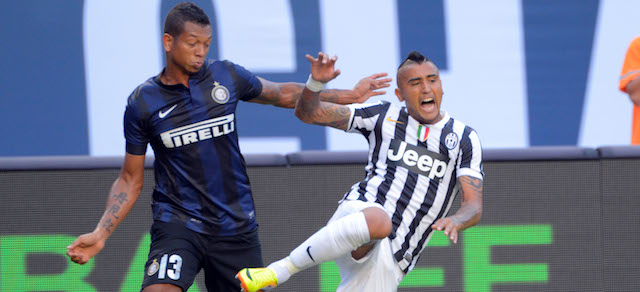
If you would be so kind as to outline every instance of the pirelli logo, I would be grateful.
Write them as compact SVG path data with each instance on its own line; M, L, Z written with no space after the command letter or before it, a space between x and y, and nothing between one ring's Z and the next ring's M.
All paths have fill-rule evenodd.
M389 165L405 167L412 172L426 176L430 179L441 178L445 175L449 158L442 154L429 151L425 148L411 145L403 141L393 139L390 143L390 145L387 156Z
M166 148L174 148L221 136L226 135L234 131L234 114L230 114L225 116L199 122L167 131L160 134L162 141Z

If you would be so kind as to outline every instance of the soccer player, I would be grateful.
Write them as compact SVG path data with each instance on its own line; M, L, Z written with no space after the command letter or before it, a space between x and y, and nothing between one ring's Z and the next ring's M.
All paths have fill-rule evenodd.
M166 55L166 67L156 76L149 79L135 89L129 98L124 117L126 152L122 168L109 193L105 211L94 231L80 236L68 247L67 254L74 263L85 264L103 248L107 239L132 208L142 189L145 153L149 142L155 154L154 172L155 178L152 205L154 221L150 231L152 241L142 287L143 291L187 291L199 270L204 269L206 286L209 291L233 291L238 289L234 274L244 266L262 266L262 259L253 200L244 160L239 150L235 116L236 105L240 101L248 101L293 109L305 84L270 82L229 61L206 60L212 37L212 30L209 19L202 9L191 3L180 3L170 10L165 21L162 41ZM389 85L390 79L381 79L386 74L377 74L360 81L353 90L334 90L323 92L321 98L326 101L342 103L362 102L370 97L381 93L378 89Z
M438 69L434 63L419 53L413 51L398 68L396 96L407 105L401 106L385 102L344 106L322 102L318 97L326 82L335 78L341 72L333 69L336 59L319 52L317 59L307 55L312 64L310 77L296 107L296 115L305 122L362 134L369 141L369 159L364 180L355 184L345 195L328 224L310 237L285 258L271 264L266 268L245 268L236 274L245 292L265 291L283 283L295 273L324 262L335 260L340 269L341 283L337 291L396 291L403 277L413 269L434 230L443 231L453 243L457 243L459 232L476 224L481 219L483 178L481 145L476 131L440 110L443 93ZM458 191L462 197L462 206L453 216L446 216Z

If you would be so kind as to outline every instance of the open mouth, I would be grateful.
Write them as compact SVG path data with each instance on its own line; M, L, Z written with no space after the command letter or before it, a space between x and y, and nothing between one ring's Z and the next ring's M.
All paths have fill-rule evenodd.
M435 100L434 98L427 98L427 99L420 101L420 110L426 113L432 113L436 111L437 109L436 105Z
M435 104L435 100L433 98L429 98L421 101L421 105L433 105Z

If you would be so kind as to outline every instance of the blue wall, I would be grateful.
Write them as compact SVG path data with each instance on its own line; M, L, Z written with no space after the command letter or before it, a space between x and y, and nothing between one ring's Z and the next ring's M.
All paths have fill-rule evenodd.
M0 155L10 156L29 155L76 155L88 153L88 136L87 113L82 35L82 1L4 1L0 8L0 24L3 40L0 46L0 68L1 72L0 83L0 119L3 125L0 129Z
M0 7L0 24L4 40L0 46L1 92L0 120L4 126L0 128L0 156L47 155L89 155L88 137L91 130L87 116L87 99L83 47L83 1L29 1L5 1ZM587 88L600 1L596 0L575 1L521 0L524 42L524 66L526 70L526 107L529 145L578 145ZM410 50L419 50L436 62L442 71L448 70L451 63L448 45L446 3L442 0L405 0L396 2L398 55L394 57L400 62ZM301 150L327 149L327 135L323 127L306 125L296 120L292 111L248 103L240 103L238 113L238 125L241 137L266 136L292 136L301 138ZM289 0L295 35L295 55L296 67L292 72L280 73L254 71L257 75L273 81L304 81L309 71L309 66L303 55L323 49L323 20L319 1ZM210 15L215 36L219 34L217 15L224 12L216 11L212 1L194 1ZM159 11L161 21L177 0L162 0ZM209 57L218 59L219 45L214 41ZM364 51L373 44L360 44Z
M599 4L597 0L586 0L577 5L573 1L533 0L524 0L523 2L527 73L530 139L531 145L577 145L584 103L596 21Z

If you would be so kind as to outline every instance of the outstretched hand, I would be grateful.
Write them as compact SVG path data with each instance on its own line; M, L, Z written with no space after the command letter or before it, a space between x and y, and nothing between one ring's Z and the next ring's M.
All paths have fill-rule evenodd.
M337 60L337 56L330 57L319 51L317 59L308 54L305 56L311 63L311 74L313 79L322 83L326 83L336 78L340 74L340 70L335 70L335 63Z
M360 103L364 102L373 96L382 95L386 93L386 91L379 90L385 88L390 87L391 78L383 78L389 74L385 73L377 73L368 77L361 79L356 85L353 89L353 91L357 98L353 103Z
M389 74L385 73L377 73L361 79L351 91L353 93L349 95L349 97L335 103L343 104L362 103L368 100L370 97L385 94L384 88L390 87L391 78L384 78ZM324 83L326 83L336 78L342 71L335 69L335 64L337 60L337 56L329 57L330 56L319 51L317 58L315 58L308 54L305 57L311 62L311 75L314 80Z

